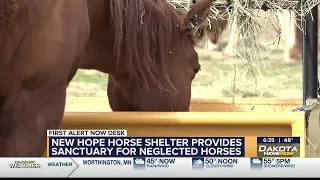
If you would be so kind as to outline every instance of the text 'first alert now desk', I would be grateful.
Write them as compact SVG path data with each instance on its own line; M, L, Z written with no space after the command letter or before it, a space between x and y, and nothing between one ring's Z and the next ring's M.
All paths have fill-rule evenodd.
M162 137L179 136L183 137L190 136L245 136L245 157L256 157L257 147L256 136L300 136L300 151L301 157L305 157L305 124L303 112L269 112L267 113L255 112L177 112L112 112L94 113L66 112L61 125L61 129L124 129L128 130L128 136L143 136L147 137L154 136Z

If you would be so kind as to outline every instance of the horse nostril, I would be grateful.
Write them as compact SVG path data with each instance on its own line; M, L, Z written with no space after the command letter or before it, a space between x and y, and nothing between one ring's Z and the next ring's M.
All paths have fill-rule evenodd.
M194 71L194 74L196 74L202 69L198 68L196 68L192 71Z

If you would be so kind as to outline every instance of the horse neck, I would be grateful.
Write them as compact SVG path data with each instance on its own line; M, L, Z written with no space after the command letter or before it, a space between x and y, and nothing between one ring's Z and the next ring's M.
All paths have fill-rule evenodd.
M98 70L105 73L113 73L117 69L116 58L114 54L114 49L113 45L114 39L114 30L110 26L110 15L109 8L110 2L105 0L88 0L87 3L90 21L90 35L88 40L83 58L80 64L80 69L91 69Z

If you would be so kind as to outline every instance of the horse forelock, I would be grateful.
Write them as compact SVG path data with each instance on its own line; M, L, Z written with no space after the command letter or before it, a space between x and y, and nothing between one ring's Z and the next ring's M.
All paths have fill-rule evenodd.
M174 35L173 30L175 21L178 17L174 10L167 1L163 0L111 0L110 2L112 22L115 29L115 51L119 62L121 56L121 62L125 59L131 78L139 81L142 79L148 89L149 83L153 83L158 87L160 91L174 91L175 89L169 79L166 69L166 62L172 52L172 45L175 38L180 38Z

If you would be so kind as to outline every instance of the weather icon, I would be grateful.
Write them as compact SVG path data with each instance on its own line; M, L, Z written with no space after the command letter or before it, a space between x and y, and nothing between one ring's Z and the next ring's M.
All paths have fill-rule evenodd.
M140 158L133 158L133 165L134 169L145 169L146 165L145 160L145 158L138 157Z
M145 163L143 159L138 158L136 159L135 160L135 164L139 165L143 165Z
M192 169L204 169L204 158L192 158Z
M262 163L260 159L256 158L254 158L251 160L253 164L261 164Z
M196 160L194 160L193 163L197 165L202 165L203 163L204 162L199 159Z

